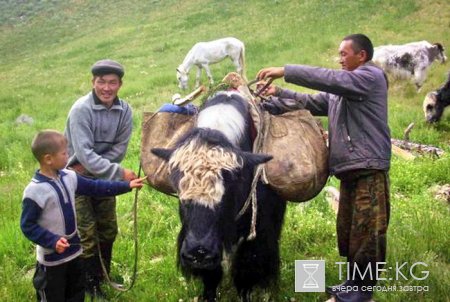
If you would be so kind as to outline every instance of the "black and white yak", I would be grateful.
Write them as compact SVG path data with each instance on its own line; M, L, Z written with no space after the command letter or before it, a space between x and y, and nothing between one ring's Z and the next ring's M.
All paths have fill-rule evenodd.
M381 67L385 72L390 74L397 79L412 79L417 89L419 91L427 77L428 69L435 60L445 64L447 59L443 45L439 43L432 44L426 41L421 41L417 42L413 42L401 45L383 45L374 48L373 62Z
M430 123L434 123L439 121L443 114L445 107L450 106L450 72L449 72L447 81L444 85L437 90L429 93L426 96L423 103L423 109L426 121Z
M182 226L178 236L178 264L186 277L192 276L201 278L204 286L202 300L210 302L217 300L217 289L223 275L222 261L225 256L231 260L231 273L234 285L242 301L250 301L252 290L256 288L265 289L276 283L280 267L279 240L286 206L286 202L267 186L259 182L256 187L257 201L256 238L247 240L252 224L252 206L248 207L242 216L238 215L250 193L254 168L272 159L269 155L251 153L252 144L248 104L237 92L219 92L208 99L201 108L195 127L171 149L152 149L153 153L169 162L170 179L179 196L179 213Z

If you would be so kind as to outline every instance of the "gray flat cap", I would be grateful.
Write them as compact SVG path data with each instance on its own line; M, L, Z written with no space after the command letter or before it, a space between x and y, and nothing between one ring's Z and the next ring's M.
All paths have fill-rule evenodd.
M96 76L110 74L115 74L122 78L124 74L124 69L122 65L115 61L109 59L106 59L98 61L92 66L91 70L93 75Z

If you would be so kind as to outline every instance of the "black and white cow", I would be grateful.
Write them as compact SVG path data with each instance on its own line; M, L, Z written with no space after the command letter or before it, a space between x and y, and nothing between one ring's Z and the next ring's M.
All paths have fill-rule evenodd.
M386 45L375 47L373 58L374 63L381 67L384 71L390 74L395 78L400 79L412 79L418 91L421 88L426 78L429 67L436 60L444 64L447 59L443 45L439 43L432 44L426 41L422 41L418 42L414 42L402 45Z
M243 207L251 191L254 167L270 160L272 156L252 153L252 144L248 103L237 92L221 92L208 99L200 110L195 126L185 137L178 141L174 149L152 149L153 153L169 162L170 179L179 196L179 213L182 226L178 238L178 262L184 275L197 277L201 279L204 285L202 301L216 302L216 291L223 274L222 262L224 254L228 254L231 261L231 272L234 284L242 301L250 301L252 290L256 288L266 288L275 282L278 276L280 263L279 250L279 242L286 202L267 186L259 182L256 187L257 207ZM246 240L254 228L257 236L250 240Z
M430 123L438 122L441 118L443 114L445 107L450 106L450 71L447 80L445 84L437 90L429 93L426 96L423 103L423 109L425 116L426 121Z

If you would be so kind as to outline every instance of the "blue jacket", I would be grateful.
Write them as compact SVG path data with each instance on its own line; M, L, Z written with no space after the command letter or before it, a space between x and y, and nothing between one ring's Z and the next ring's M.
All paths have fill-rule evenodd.
M69 261L75 258L82 253L79 236L77 230L75 206L75 193L78 194L92 196L110 196L122 194L130 191L129 182L123 181L116 181L94 180L83 177L70 170L63 169L58 172L59 176L57 180L46 177L37 171L29 184L28 184L23 193L22 212L20 224L22 231L28 239L37 244L36 252L38 262L48 266L55 266ZM55 250L56 243L62 237L66 237L71 245L64 253L58 254Z
M277 98L273 98L273 103L282 111L286 111L298 109L309 109L313 115L322 116L328 116L329 162L330 173L334 175L353 170L364 169L389 170L390 165L391 151L390 131L388 125L387 86L387 81L382 70L371 63L368 62L352 71L338 70L299 65L285 65L285 81L309 88L321 91L315 94L298 93L287 89L282 89Z

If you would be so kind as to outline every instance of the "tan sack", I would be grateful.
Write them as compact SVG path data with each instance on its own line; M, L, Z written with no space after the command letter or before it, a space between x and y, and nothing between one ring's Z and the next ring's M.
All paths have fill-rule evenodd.
M325 184L329 174L328 169L328 150L323 136L323 132L317 121L308 110L297 110L278 115L270 115L270 121L269 128L264 141L263 152L272 155L274 158L265 164L265 173L270 186L281 196L287 200L297 202L301 202L309 200L313 198L321 191Z
M160 112L154 113L148 112L144 112L142 127L141 150L141 165L150 185L157 190L164 193L169 194L175 193L174 189L170 183L169 178L168 163L150 152L152 148L173 148L177 140L193 127L195 119L195 115L188 115L170 112Z

